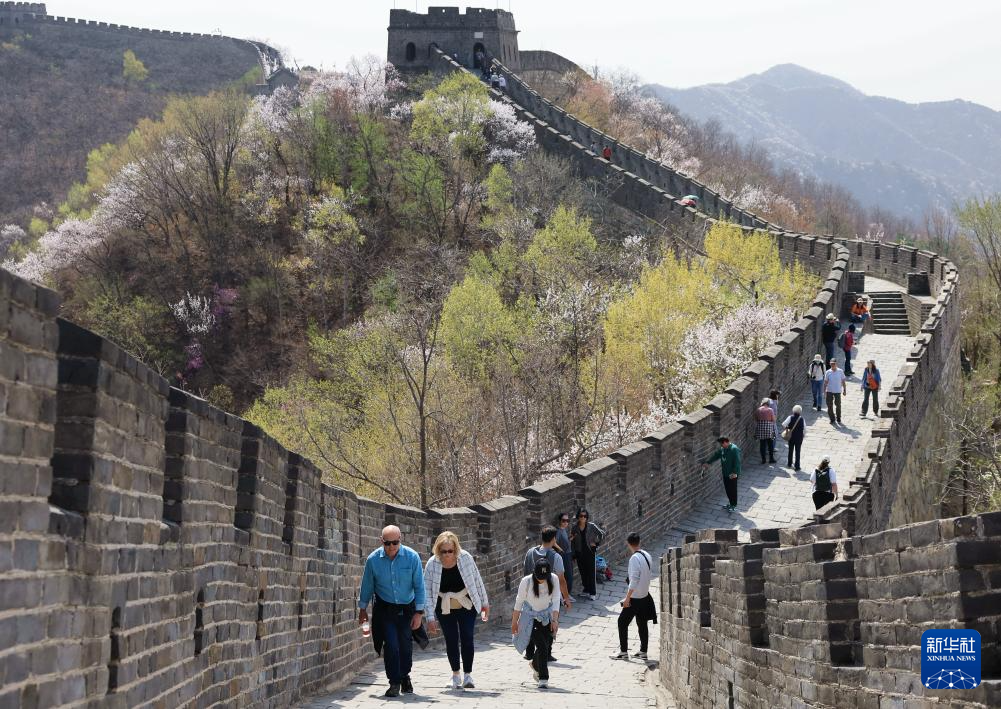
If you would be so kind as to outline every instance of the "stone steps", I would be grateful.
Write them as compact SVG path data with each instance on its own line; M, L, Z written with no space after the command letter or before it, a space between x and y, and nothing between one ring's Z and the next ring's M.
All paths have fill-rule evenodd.
M901 293L893 291L867 293L870 299L871 325L872 331L878 334L897 335L910 335L910 326L906 308Z

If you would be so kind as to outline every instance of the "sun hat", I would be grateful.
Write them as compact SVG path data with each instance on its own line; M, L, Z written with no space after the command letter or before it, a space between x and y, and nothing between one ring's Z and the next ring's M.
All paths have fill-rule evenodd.
M830 313L826 316L827 320L835 320L836 318L834 314L832 313Z

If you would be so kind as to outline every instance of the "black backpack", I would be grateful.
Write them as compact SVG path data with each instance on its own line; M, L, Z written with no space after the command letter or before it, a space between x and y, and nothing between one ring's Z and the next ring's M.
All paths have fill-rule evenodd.
M816 492L831 492L830 468L826 468L823 470L815 469L815 476Z

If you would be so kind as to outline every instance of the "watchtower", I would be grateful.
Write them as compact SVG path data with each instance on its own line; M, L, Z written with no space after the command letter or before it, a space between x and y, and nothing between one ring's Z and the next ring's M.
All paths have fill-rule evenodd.
M449 55L457 57L459 62L470 68L478 68L477 55L481 51L488 61L494 57L515 71L520 68L517 34L513 14L499 9L467 8L462 14L458 7L429 7L427 14L398 9L390 10L388 61L402 72L422 72L433 68L432 47L436 46Z
M5 1L0 3L0 25L5 27L12 26L16 27L27 21L33 20L36 15L42 16L46 15L46 5L43 3L34 3Z

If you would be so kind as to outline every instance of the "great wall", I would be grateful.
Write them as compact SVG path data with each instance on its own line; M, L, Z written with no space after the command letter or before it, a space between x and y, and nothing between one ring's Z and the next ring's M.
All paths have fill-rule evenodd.
M808 312L710 403L646 437L567 474L472 507L423 510L376 502L322 482L314 464L279 445L255 426L169 385L118 346L59 318L58 295L0 271L0 636L10 640L0 652L0 707L288 706L323 689L344 685L374 658L354 619L362 565L384 524L398 524L407 543L425 555L438 532L451 528L476 555L494 607L509 605L525 546L556 513L582 505L602 511L608 557L617 564L628 531L653 539L672 527L695 499L718 494L718 476L697 466L723 432L742 444L750 438L752 410L772 387L795 393L807 387L804 363L816 351L823 314L840 309L869 274L905 284L909 274L927 273L932 298L906 297L916 343L900 376L893 382L860 464L840 499L794 530L752 530L750 541L739 541L735 530L702 530L663 556L661 572L661 680L683 707L770 707L1001 706L1001 513L941 520L926 478L934 473L939 422L927 412L951 395L959 375L959 278L954 264L933 253L902 246L790 233L736 207L716 193L582 123L541 96L497 59L508 80L507 93L491 92L533 125L541 146L572 161L582 176L608 182L614 202L660 225L678 247L697 243L715 216L774 234L784 263L798 262L827 279ZM918 666L921 629L971 626L982 633L984 680L975 690L928 690L921 685ZM438 46L427 46L431 68L439 72L464 71L444 34ZM585 149L591 140L613 147L613 163ZM677 195L699 194L704 212L679 205Z

